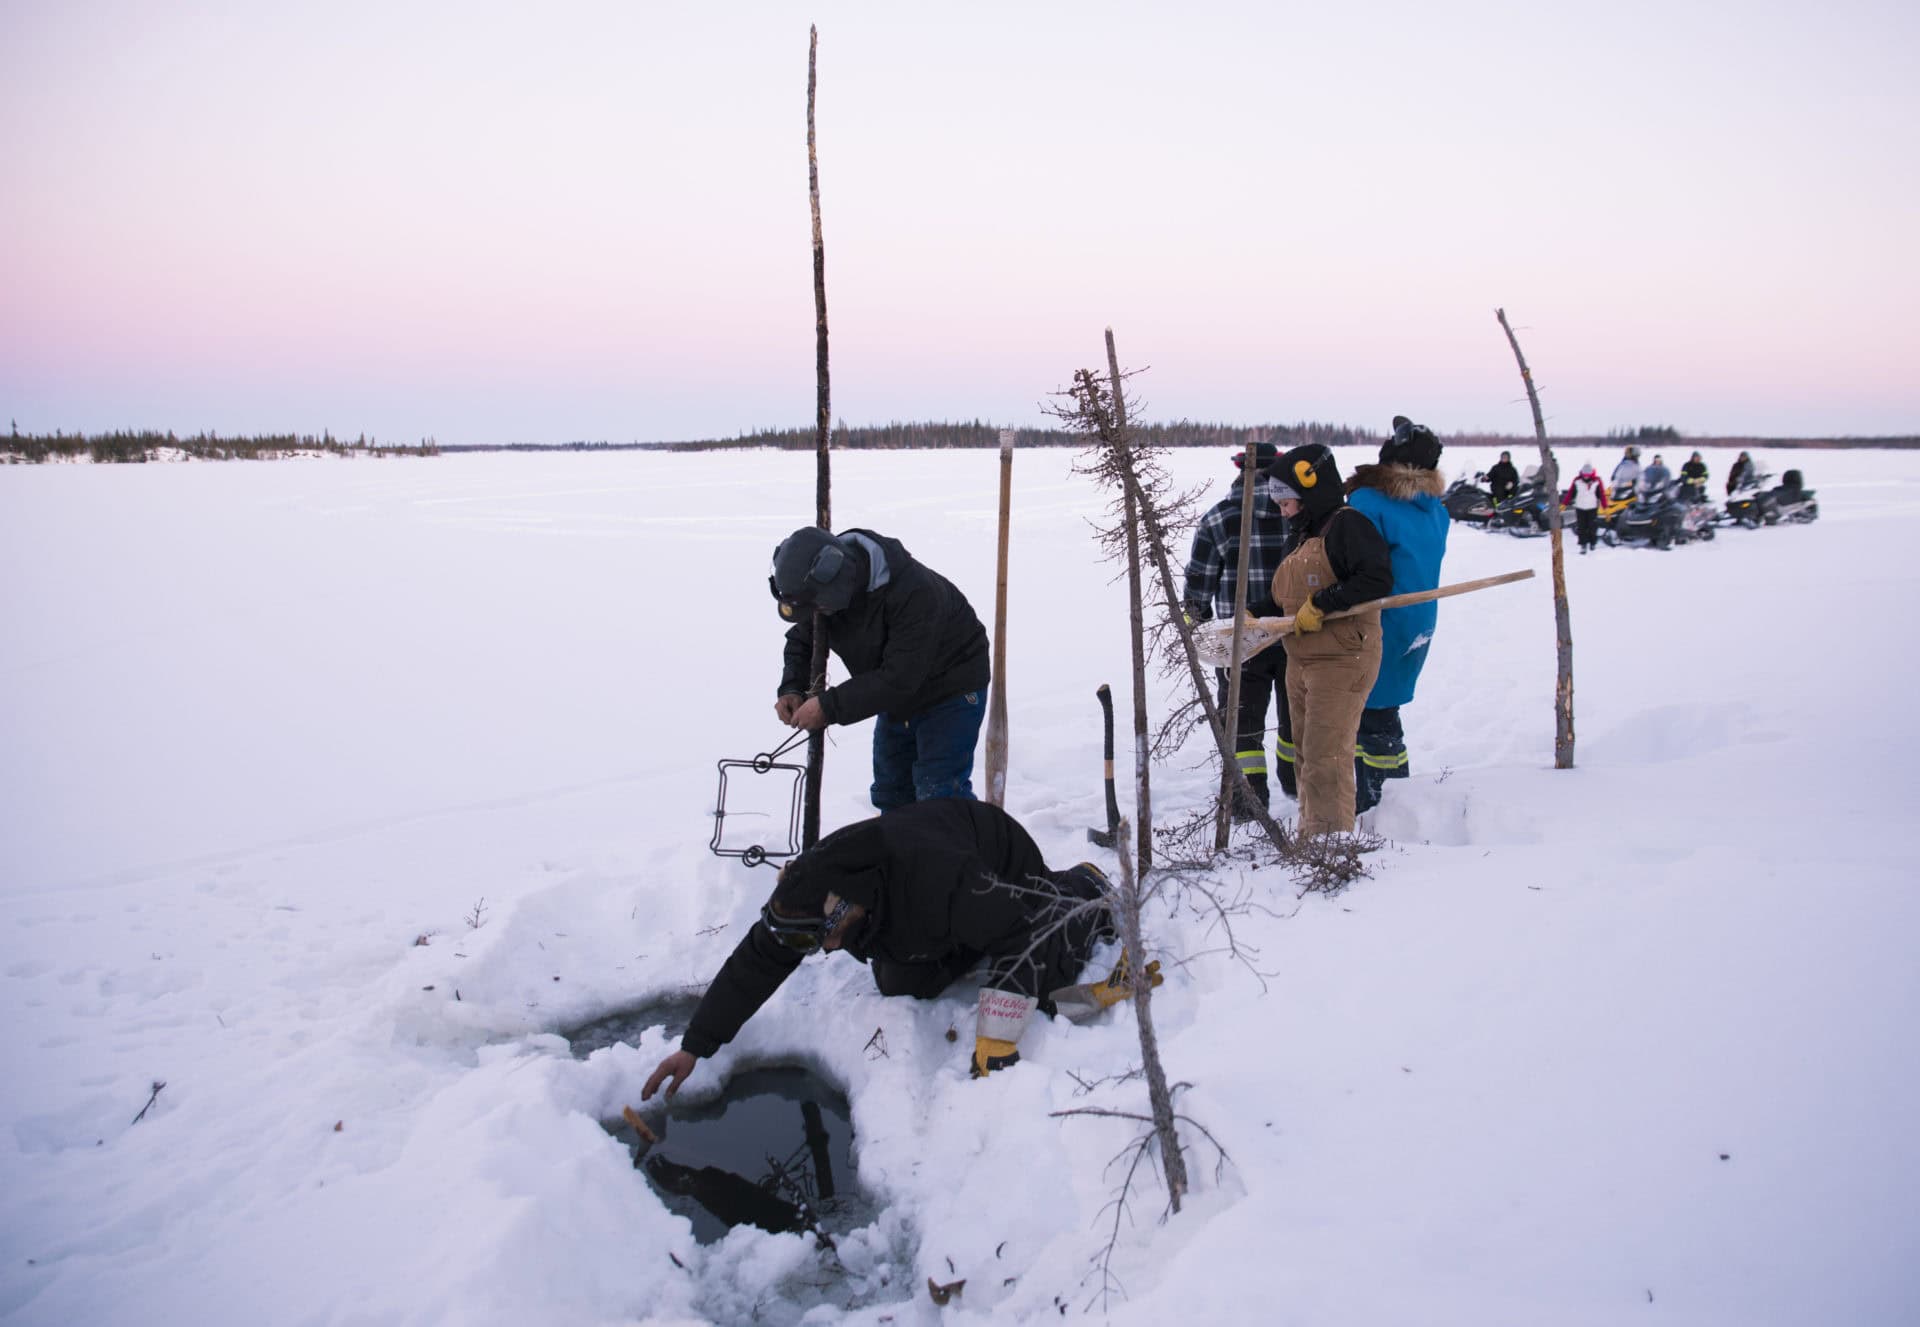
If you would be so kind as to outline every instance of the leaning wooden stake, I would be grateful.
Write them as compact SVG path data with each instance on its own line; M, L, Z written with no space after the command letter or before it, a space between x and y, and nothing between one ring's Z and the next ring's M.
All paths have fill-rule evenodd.
M1249 443L1242 452L1242 500L1234 597L1233 624L1228 670L1228 692L1223 721L1231 726L1230 743L1235 756L1233 762L1223 765L1216 819L1214 850L1224 853L1229 841L1236 778L1234 773L1239 757L1239 717L1243 680L1243 623L1246 617L1250 552L1259 469L1254 462L1255 444ZM1264 752L1264 731L1259 738Z
M1557 649L1557 678L1555 698L1555 768L1566 769L1574 768L1575 742L1571 627L1565 577L1557 464L1550 449L1535 382L1502 307L1495 312L1517 362L1531 409L1542 459L1542 479L1549 495L1549 526L1552 543L1552 567Z
M1151 1007L1152 981L1136 979L1131 986L1154 1132L1158 1141L1172 1212L1178 1213L1189 1182L1179 1141L1168 1081L1160 1056ZM1130 867L1126 845L1129 825L1122 819L1118 829L1116 846L1121 877L1118 916L1125 952L1136 975L1146 971L1141 880Z
M825 300L824 251L819 194L815 128L817 28L810 27L809 66L807 90L807 142L812 238L814 298L816 314L817 435L816 450L816 524L822 529L831 531L830 484L830 392L827 313ZM819 838L820 804L824 762L825 731L817 728L809 735L803 809L802 847L811 847ZM813 619L813 651L810 663L810 695L818 695L824 690L829 646L828 616L816 610Z
M1152 830L1149 745L1146 698L1146 657L1142 582L1139 551L1139 516L1135 493L1130 485L1124 493L1125 538L1129 599L1138 836L1137 869L1142 876L1152 869ZM1109 327L1104 333L1109 368L1114 425L1119 436L1126 437L1127 426L1122 377L1119 371L1113 331Z
M1012 456L1015 433L1011 428L999 430L1000 453L1000 476L995 614L991 681L986 733L986 767L987 802L1004 809L1008 750L1006 699L1006 632Z

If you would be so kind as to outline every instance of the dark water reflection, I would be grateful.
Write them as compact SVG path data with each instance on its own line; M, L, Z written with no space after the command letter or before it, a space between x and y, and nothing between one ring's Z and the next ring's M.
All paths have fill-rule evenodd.
M749 1224L773 1231L806 1231L830 1243L833 1235L867 1225L876 1214L870 1201L857 1188L852 1147L853 1134L846 1097L808 1069L787 1066L745 1070L729 1079L719 1098L694 1106L673 1106L663 1115L649 1110L645 1120L661 1137L649 1145L629 1123L614 1120L603 1127L629 1147L635 1163L669 1209L690 1218L696 1239L714 1243L735 1225Z

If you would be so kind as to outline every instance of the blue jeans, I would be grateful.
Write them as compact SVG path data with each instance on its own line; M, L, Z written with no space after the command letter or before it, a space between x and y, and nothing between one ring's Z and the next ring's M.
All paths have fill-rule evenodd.
M947 699L904 721L883 712L875 716L873 738L873 780L870 792L872 804L883 812L915 801L948 798L975 800L970 778L980 728L985 716L985 694L976 690Z

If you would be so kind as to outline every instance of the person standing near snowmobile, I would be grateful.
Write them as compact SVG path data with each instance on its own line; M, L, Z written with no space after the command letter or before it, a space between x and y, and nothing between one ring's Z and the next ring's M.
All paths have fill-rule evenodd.
M1700 452L1696 450L1682 467L1680 473L1685 497L1687 501L1697 503L1706 501L1709 470Z
M1381 665L1381 628L1375 615L1358 615L1326 623L1325 616L1386 595L1393 585L1393 564L1385 539L1365 515L1347 505L1334 456L1323 444L1307 444L1282 453L1273 467L1288 528L1288 551L1274 576L1272 598L1294 621L1294 631L1282 639L1288 654L1287 691L1296 744L1300 834L1352 832L1355 818L1354 746L1361 713Z
M1062 872L1051 871L1028 832L1010 815L988 803L947 799L914 803L838 829L783 866L771 897L703 994L677 1050L661 1060L642 1089L644 1101L664 1082L671 1098L702 1059L726 1045L812 952L842 950L869 966L879 994L934 1000L984 959L988 967L979 993L973 1071L976 1077L1018 1062L1017 1044L1034 1010L1093 1013L1133 994L1124 962L1103 980L1071 987L1095 947L1115 936L1105 877L1088 862ZM1157 962L1146 969L1153 985L1160 984Z
M970 777L991 673L987 632L963 594L946 579L911 557L901 542L866 529L850 529L837 536L810 525L792 532L775 550L769 585L782 617L793 624L787 632L775 713L782 723L810 730L874 718L871 801L882 810L933 798L974 798ZM830 648L848 669L849 679L812 697L807 696L816 607L824 615Z
M1753 482L1755 471L1754 464L1748 452L1742 451L1729 471L1726 483L1726 493L1729 498L1743 487L1750 486Z
M1520 475L1513 463L1509 452L1502 450L1499 461L1486 472L1491 499L1496 502L1509 498L1517 491ZM1402 417L1396 417L1396 427Z
M1269 702L1275 702L1278 730L1276 771L1283 793L1296 796L1295 755L1286 697L1286 651L1269 648L1243 661L1237 722L1236 761L1263 809L1270 802L1264 736ZM1243 500L1241 480L1236 480L1230 491L1202 517L1195 530L1185 575L1184 606L1190 621L1232 620ZM1271 598L1271 583L1285 547L1286 523L1273 496L1272 481L1263 475L1257 482L1248 557L1246 610L1254 616L1278 616L1280 611ZM1279 454L1273 443L1257 443L1252 450L1256 472L1264 471ZM1229 699L1229 675L1217 669L1218 703L1224 709ZM1231 458L1236 469L1244 472L1248 454L1240 451ZM1251 808L1233 807L1235 821L1251 818Z
M1660 499L1672 478L1672 471L1665 465L1662 457L1656 454L1639 478L1637 488L1640 499Z
M1391 594L1437 589L1451 521L1440 499L1445 483L1437 468L1443 445L1430 428L1396 415L1393 436L1381 447L1378 464L1359 466L1345 485L1348 504L1371 522L1389 547L1392 573ZM1438 603L1428 602L1384 610L1380 615L1381 663L1360 716L1354 753L1356 815L1379 803L1387 779L1408 777L1409 761L1400 711L1412 698L1437 625Z
M1562 507L1571 507L1574 513L1579 553L1589 553L1597 545L1599 509L1605 500L1604 487L1594 466L1589 462L1581 467L1561 501Z
M1634 494L1637 490L1642 471L1639 448L1629 444L1625 449L1622 458L1615 466L1610 478L1610 483L1614 497L1618 498Z

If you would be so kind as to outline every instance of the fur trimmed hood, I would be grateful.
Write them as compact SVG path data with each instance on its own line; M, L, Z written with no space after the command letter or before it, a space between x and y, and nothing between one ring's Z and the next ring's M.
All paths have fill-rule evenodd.
M1445 491L1445 479L1438 470L1397 464L1369 464L1358 466L1344 488L1349 495L1361 488L1377 489L1392 500L1405 501L1423 494L1439 499Z

